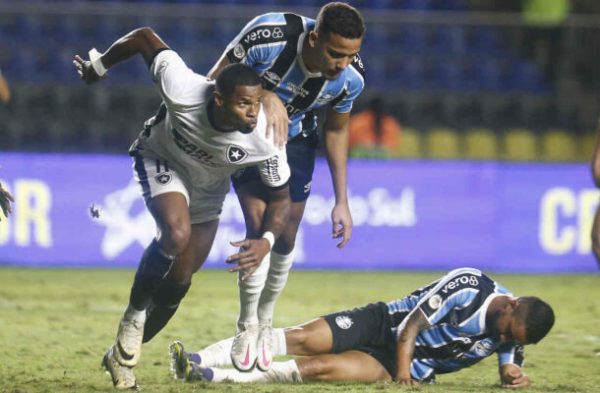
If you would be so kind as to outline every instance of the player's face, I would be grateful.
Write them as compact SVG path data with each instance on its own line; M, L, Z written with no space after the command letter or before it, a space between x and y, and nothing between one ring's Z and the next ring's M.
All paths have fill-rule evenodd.
M228 97L224 98L223 107L231 126L245 133L251 133L257 125L258 115L260 108L263 90L261 85L255 86L236 86L234 92Z
M526 333L526 327L524 323L516 318L512 318L512 321L508 325L507 329L502 333L500 334L500 338L503 343L512 342L522 345L528 344Z
M351 39L343 37L335 33L318 35L315 31L312 31L312 40L315 50L314 64L317 68L316 72L321 72L324 77L329 80L335 80L340 74L353 60L360 50L362 42L362 38Z

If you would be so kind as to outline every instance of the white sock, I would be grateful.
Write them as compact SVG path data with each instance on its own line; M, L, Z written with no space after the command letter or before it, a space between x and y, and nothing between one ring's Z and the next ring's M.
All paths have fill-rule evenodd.
M258 305L258 317L259 323L268 324L270 325L273 319L275 303L286 284L293 261L294 255L293 249L289 254L284 255L271 251L270 267L264 288L260 297Z
M210 368L213 372L213 382L222 382L227 381L243 383L248 382L260 383L277 382L283 382L287 383L296 382L302 383L302 379L296 363L294 360L290 360L283 362L274 362L269 371L263 372L255 368L255 369L250 372L241 372L235 369Z
M137 310L130 304L129 304L124 312L123 319L129 321L135 320L138 321L145 322L146 316L146 310Z
M197 354L200 358L200 365L203 367L214 367L231 366L231 349L234 338L230 337L213 344L197 352ZM284 329L279 328L277 329L273 329L273 356L286 355L287 348Z
M231 365L231 350L233 341L233 337L222 340L207 347L197 352L200 357L201 361L200 365L203 367L216 367L227 366Z
M238 275L238 281L240 305L240 313L238 319L238 330L241 326L253 324L258 324L258 303L267 278L267 274L269 270L270 258L270 254L267 254L255 272L250 276L246 280L242 281L243 271L240 271Z

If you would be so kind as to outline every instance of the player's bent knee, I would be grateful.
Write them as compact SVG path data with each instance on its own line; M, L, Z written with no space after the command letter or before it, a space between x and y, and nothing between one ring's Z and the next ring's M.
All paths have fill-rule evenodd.
M191 228L188 226L179 225L177 226L169 226L162 231L159 241L162 247L168 252L174 255L180 254L188 245L191 234Z

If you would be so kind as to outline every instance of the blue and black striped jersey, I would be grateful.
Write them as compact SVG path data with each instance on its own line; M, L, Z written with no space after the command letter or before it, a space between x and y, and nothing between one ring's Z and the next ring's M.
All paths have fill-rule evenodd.
M412 310L421 309L431 326L418 334L410 375L419 380L427 379L436 373L449 373L471 365L496 352L498 355L500 364L514 364L521 367L523 363L523 347L514 343L502 344L498 337L492 337L486 327L486 312L491 301L498 296L513 296L509 291L477 269L461 268L452 271L440 279L423 288L417 290L405 298L388 303L388 311L393 320L392 329L395 338Z
M291 13L268 13L257 17L250 21L228 46L223 54L232 63L244 63L253 67L260 75L266 88L275 92L284 103L291 121L289 132L290 139L302 132L308 134L315 131L317 125L313 110L329 104L339 113L351 112L353 102L364 88L364 68L360 56L356 55L352 63L334 80L327 80L319 73L311 73L306 67L302 59L302 44L307 33L315 28L315 20Z

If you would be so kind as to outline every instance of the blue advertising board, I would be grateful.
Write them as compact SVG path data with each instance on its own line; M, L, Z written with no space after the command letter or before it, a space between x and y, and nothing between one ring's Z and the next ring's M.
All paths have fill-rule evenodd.
M591 253L591 225L600 194L593 185L587 164L537 164L488 162L376 161L350 161L349 166L349 199L354 221L354 230L351 242L343 249L336 248L337 241L331 238L331 211L334 201L329 171L325 161L318 161L305 214L296 243L297 268L328 269L446 270L461 266L470 266L489 271L502 272L575 273L597 271L597 265ZM154 222L144 206L139 187L132 179L131 162L127 156L4 153L0 155L0 180L15 196L14 215L0 222L0 264L28 266L135 267L145 247L155 234ZM235 195L230 193L226 198L217 236L205 267L225 268L224 258L236 251L228 242L244 238L243 217ZM100 213L97 218L91 214L91 206Z

